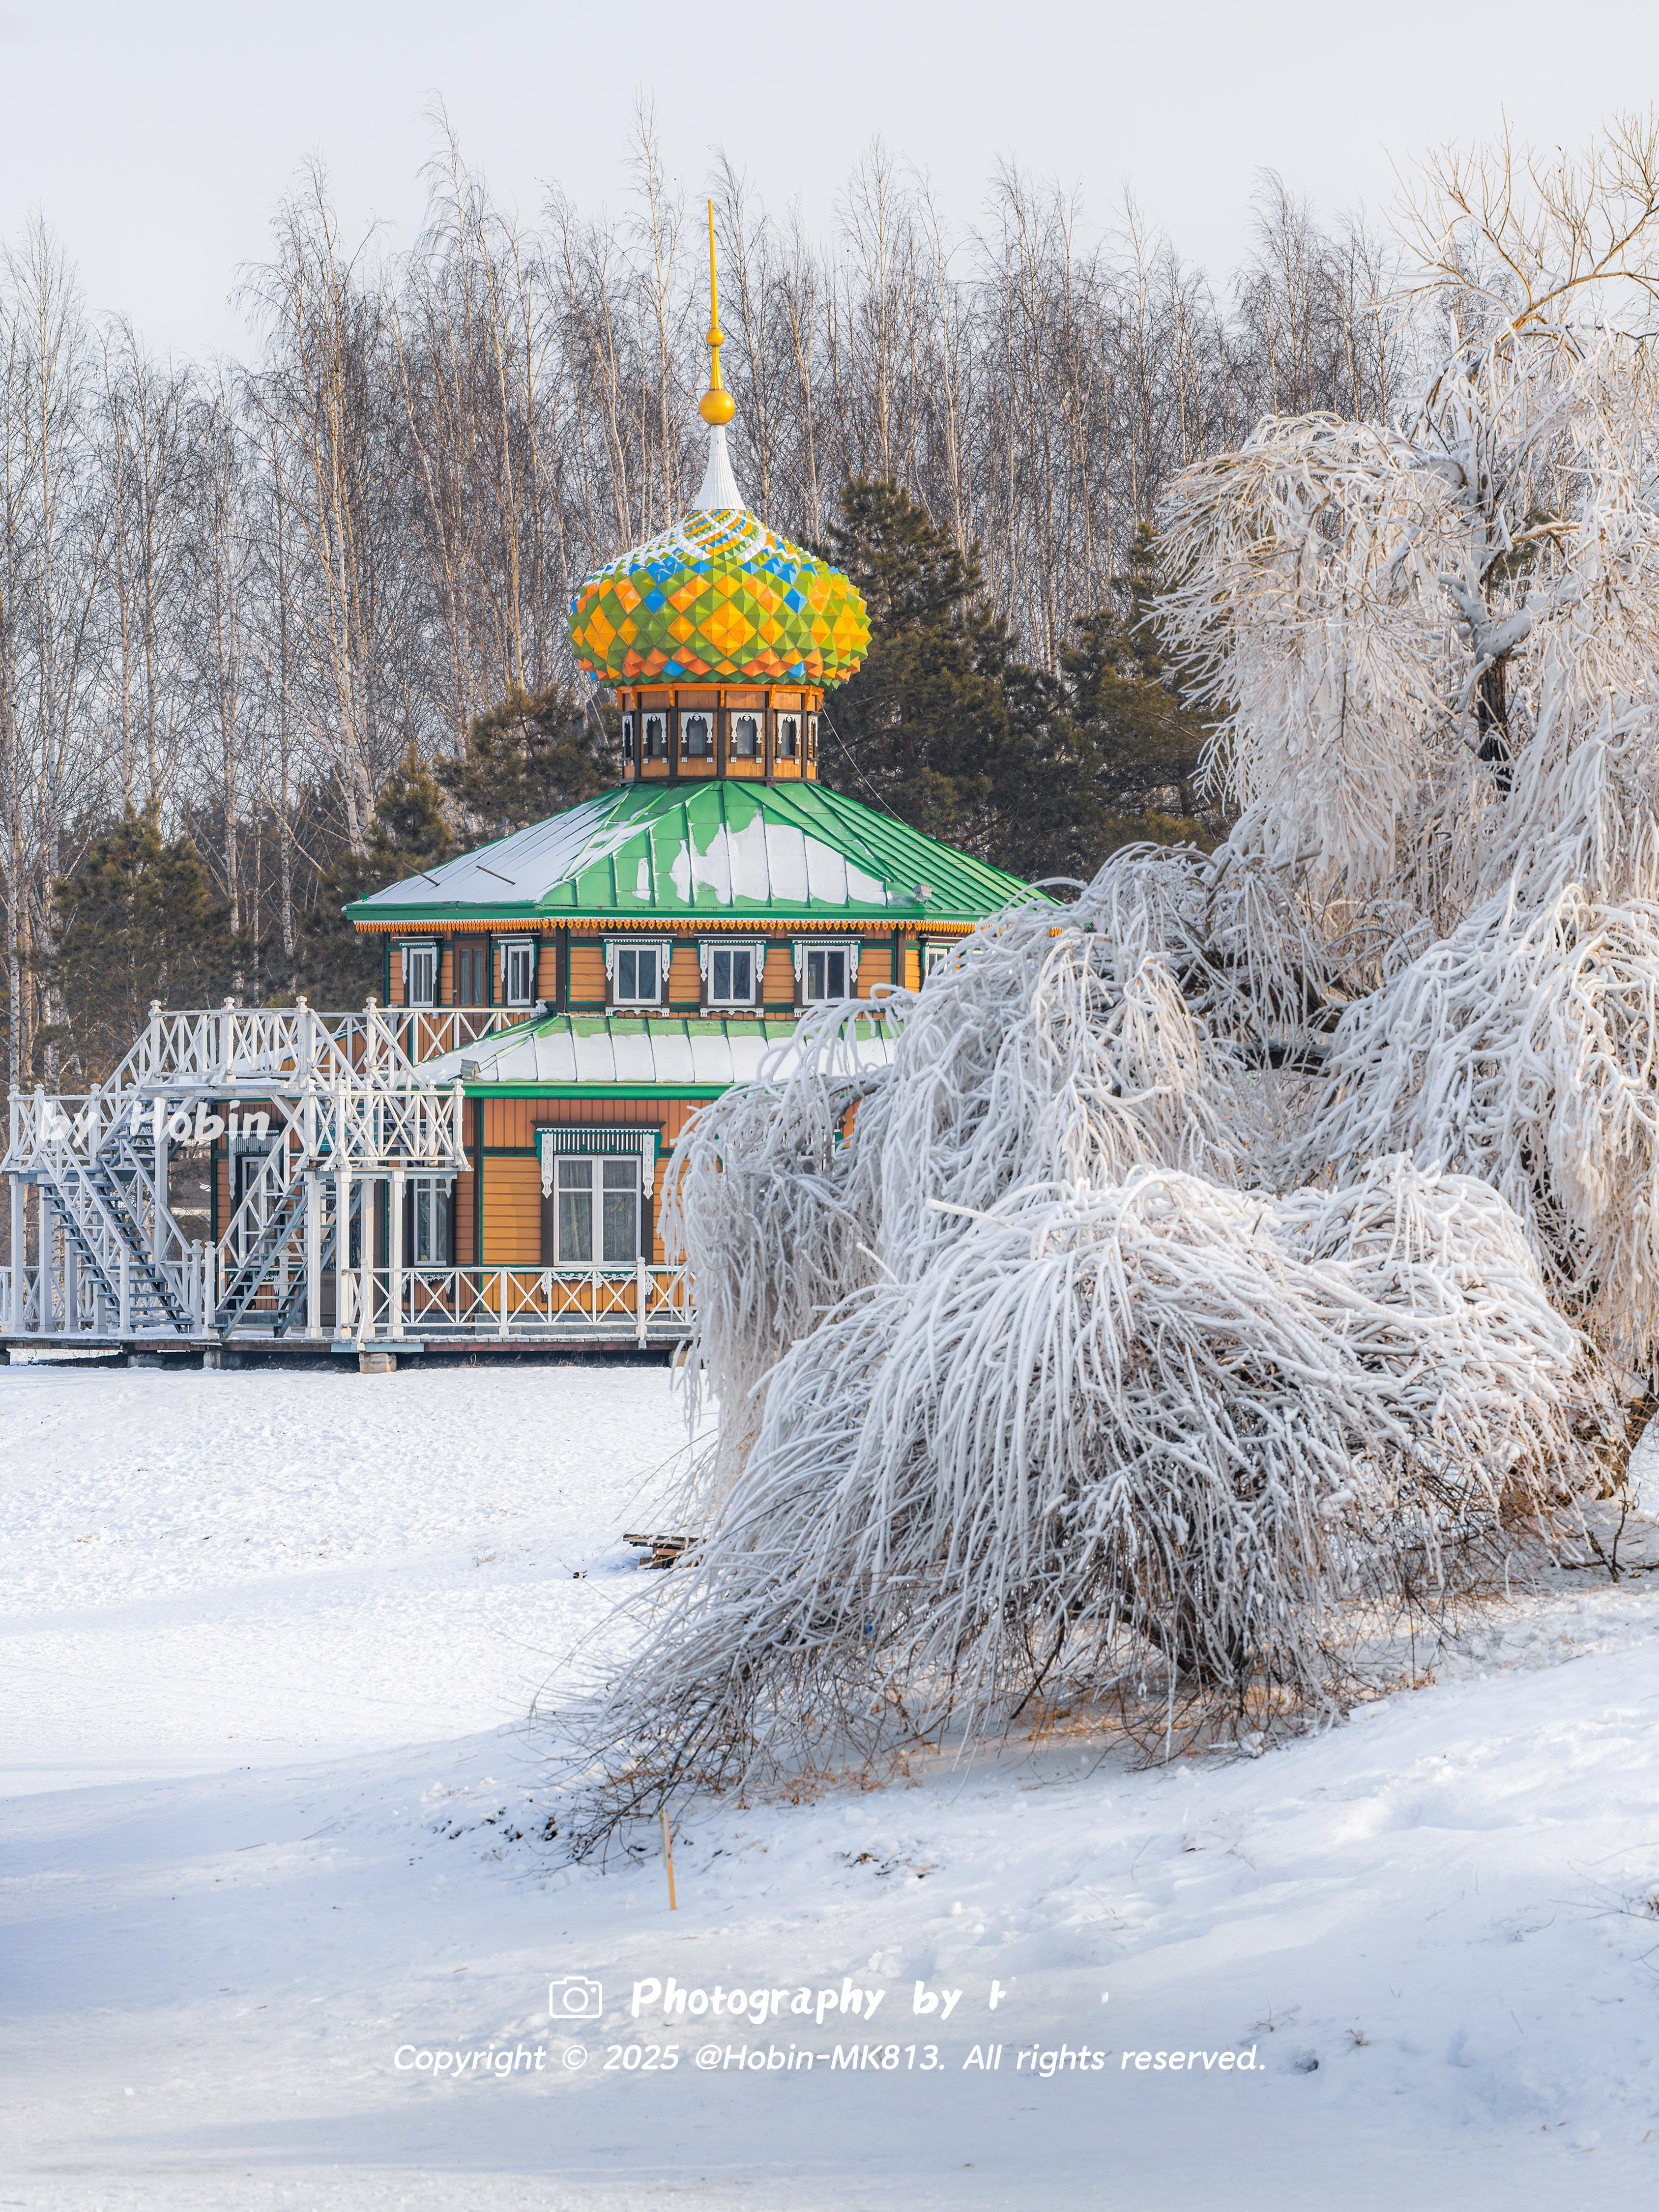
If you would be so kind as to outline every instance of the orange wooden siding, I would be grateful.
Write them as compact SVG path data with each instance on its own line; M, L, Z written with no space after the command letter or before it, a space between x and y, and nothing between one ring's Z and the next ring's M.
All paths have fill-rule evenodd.
M484 1164L483 1229L483 1263L537 1265L540 1256L541 1197L539 1168L534 1157L487 1158Z
M473 1264L475 1247L475 1207L476 1179L471 1172L465 1172L457 1176L453 1191L453 1248L455 1264L465 1267ZM476 1109L469 1101L465 1108L466 1137L471 1157Z
M653 1260L659 1264L665 1258L660 1233L660 1202L668 1155L698 1101L618 1100L611 1102L510 1098L482 1102L483 1156L483 1264L486 1266L535 1266L540 1263L542 1198L539 1161L533 1148L536 1126L569 1122L605 1127L655 1127L661 1131L652 1199ZM470 1264L473 1177L460 1177L457 1195L457 1250L463 1264Z
M569 957L569 988L571 1002L576 1006L602 1006L605 997L605 980L602 943L578 939L572 941Z
M673 1005L689 1007L699 1006L701 994L701 981L696 947L690 944L677 944L672 950L669 986L669 1000Z

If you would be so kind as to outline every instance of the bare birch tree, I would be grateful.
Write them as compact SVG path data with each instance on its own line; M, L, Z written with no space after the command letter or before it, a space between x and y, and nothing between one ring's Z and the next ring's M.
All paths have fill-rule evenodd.
M313 168L276 211L268 256L247 277L248 358L222 370L158 362L128 322L90 336L62 254L36 230L6 255L0 291L0 854L10 1073L27 1080L53 1014L45 1003L54 878L126 806L155 805L168 834L196 837L240 931L291 988L307 909L334 851L365 844L385 778L410 744L427 756L464 750L472 719L516 686L535 691L571 674L565 619L579 578L678 514L702 463L694 401L704 372L707 268L647 110L640 112L621 205L607 213L555 191L532 222L507 214L439 112L425 224L409 252L343 240L323 173ZM1134 206L1092 229L1073 194L1011 167L997 172L979 225L952 224L924 179L878 142L857 163L825 235L765 206L733 160L713 157L739 482L775 527L821 544L849 477L890 477L919 499L980 565L1027 659L1054 672L1079 617L1107 601L1170 477L1204 454L1235 447L1262 410L1328 408L1388 414L1421 326L1452 314L1443 284L1413 321L1390 311L1389 255L1362 224L1322 227L1278 179L1261 185L1249 262L1230 287L1212 288ZM1478 304L1486 267L1467 235L1446 248L1472 259L1462 299Z
M38 1020L55 1025L52 988L44 960L52 945L52 890L76 823L98 796L101 762L89 709L99 665L99 586L107 518L93 489L95 466L89 433L91 351L79 296L63 252L38 222L18 247L0 257L0 790L6 814L2 851L8 975L9 1077L15 1085L30 1066Z

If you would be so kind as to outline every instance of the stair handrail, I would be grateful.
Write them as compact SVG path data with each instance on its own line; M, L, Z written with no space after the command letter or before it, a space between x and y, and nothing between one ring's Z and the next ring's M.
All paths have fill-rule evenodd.
M101 1276L106 1294L118 1300L120 1255L131 1249L129 1238L93 1180L86 1161L76 1155L66 1137L50 1140L40 1155L51 1192L66 1222L71 1222L87 1248L93 1265Z
M256 1177L250 1183L240 1206L234 1212L217 1243L222 1281L228 1282L256 1257L264 1231L280 1211L283 1199L304 1174L316 1168L319 1154L312 1148L315 1127L314 1106L309 1097L304 1103L313 1108L309 1115L287 1110L290 1102L275 1101L286 1117Z

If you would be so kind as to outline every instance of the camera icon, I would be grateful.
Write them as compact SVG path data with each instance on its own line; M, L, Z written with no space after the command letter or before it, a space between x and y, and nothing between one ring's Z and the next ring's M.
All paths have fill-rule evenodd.
M599 2019L602 2014L604 2000L602 1985L596 1980L582 1975L571 1975L550 1984L550 2014L553 2021L585 2025Z

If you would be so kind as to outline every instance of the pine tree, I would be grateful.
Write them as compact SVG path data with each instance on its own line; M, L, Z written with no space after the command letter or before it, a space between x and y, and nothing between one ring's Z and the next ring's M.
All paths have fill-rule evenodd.
M360 938L343 913L347 905L390 884L435 866L453 855L458 848L447 818L444 793L412 745L382 790L365 849L344 848L319 878L315 903L305 923L299 948L302 987L313 1005L331 1009L359 1006L369 994L378 994L382 981L382 948L378 939Z
M473 720L465 755L441 760L435 766L436 779L469 821L492 840L553 815L620 781L612 734L570 689L557 683L532 695L514 686L499 703Z
M100 1079L145 1025L153 998L175 1006L213 1003L227 991L244 950L230 931L228 907L216 897L201 857L189 837L163 838L158 805L153 801L140 812L129 809L115 826L90 842L75 868L55 886L58 927L52 969L68 1018L64 1024L37 1032L36 1053L54 1042L88 1083Z
M1114 600L1077 618L1074 644L1061 649L1060 659L1071 711L1088 749L1097 757L1107 835L1100 854L1142 840L1167 843L1184 839L1211 849L1224 826L1199 791L1199 773L1206 732L1203 721L1185 705L1161 654L1152 620L1156 580L1156 541L1144 522L1136 532L1127 574L1115 580Z
M830 531L829 555L857 584L869 608L872 641L864 666L836 696L829 714L831 739L819 749L820 774L831 787L883 805L915 827L1030 877L1089 866L1098 839L1095 765L1053 678L1018 660L1008 623L992 608L975 551L963 552L920 504L894 483L854 481L842 489L841 520Z

